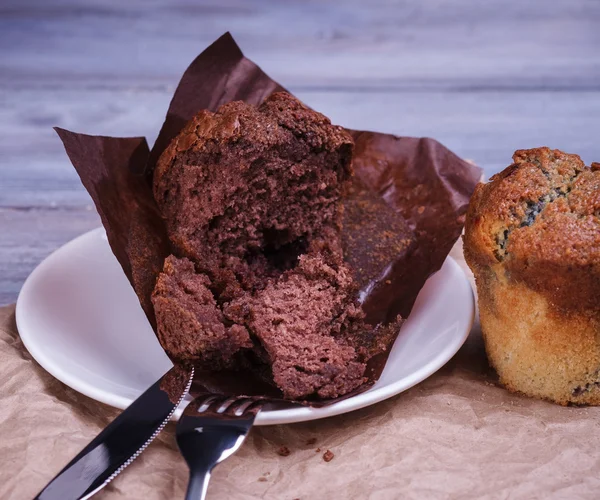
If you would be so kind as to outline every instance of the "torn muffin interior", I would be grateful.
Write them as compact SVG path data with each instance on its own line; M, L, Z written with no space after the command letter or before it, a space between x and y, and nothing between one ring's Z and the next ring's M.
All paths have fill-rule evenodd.
M239 102L227 103L215 114L203 110L191 121L160 158L154 176L154 194L168 227L170 239L179 253L192 259L199 271L210 276L218 298L232 299L242 290L250 290L263 285L264 278L278 274L281 270L294 264L298 255L306 250L307 243L329 226L335 226L339 218L339 200L342 188L351 175L352 139L342 128L332 126L325 117L310 110L287 94L275 94L258 108Z
M347 132L285 93L277 93L257 108L240 102L225 104L216 113L200 112L162 154L154 174L154 192L176 254L167 258L153 294L159 340L173 360L193 363L204 369L234 369L253 365L269 377L288 399L332 398L351 392L364 383L367 359L385 349L398 322L386 327L373 327L364 323L364 314L357 301L358 291L351 268L344 262L340 232L341 198L351 176L352 139Z
M272 367L273 380L282 390L286 398L295 399L314 394L321 398L330 398L353 390L363 379L366 356L360 354L346 333L362 320L362 312L353 303L355 292L349 270L334 259L316 251L300 256L298 266L282 274L279 279L270 281L264 289L251 296L244 296L229 303L224 309L225 316L236 323L245 325L262 346Z
M196 361L224 368L231 367L234 362L234 356L240 349L249 348L253 346L248 332L243 326L236 324L226 324L225 318L209 288L210 282L206 275L197 273L192 262L186 258L179 259L170 255L165 261L163 270L158 279L153 295L153 303L157 319L159 340L167 352L176 359Z

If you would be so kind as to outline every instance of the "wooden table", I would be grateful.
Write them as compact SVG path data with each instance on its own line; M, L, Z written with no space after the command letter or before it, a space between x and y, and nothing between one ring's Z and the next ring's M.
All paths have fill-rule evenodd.
M90 134L145 135L152 142L161 124L174 86L189 62L223 32L230 30L248 57L310 105L328 115L334 122L350 127L437 138L458 153L484 167L487 177L510 163L513 150L545 145L580 154L587 163L600 158L600 2L593 0L488 0L481 2L462 0L409 0L287 1L265 0L160 1L3 0L0 13L0 304L14 301L26 276L50 251L100 222L51 127L55 125Z

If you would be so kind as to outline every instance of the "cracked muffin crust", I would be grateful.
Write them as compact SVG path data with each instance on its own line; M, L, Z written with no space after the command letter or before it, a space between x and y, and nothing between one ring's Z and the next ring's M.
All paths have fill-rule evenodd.
M326 117L309 109L287 93L275 93L258 107L239 102L226 103L215 114L204 110L191 120L160 157L153 178L154 193L176 254L166 259L152 296L160 342L171 357L209 370L251 367L274 383L288 399L333 398L350 392L366 382L367 360L386 349L401 320L382 326L368 325L358 300L358 284L344 256L340 225L342 221L342 198L351 177L352 137L340 127L333 126ZM405 229L401 236L408 239Z
M352 138L340 127L333 126L326 117L307 108L288 93L275 93L258 108L239 101L225 104L215 113L204 110L193 118L160 157L154 175L154 195L168 228L170 238L180 252L193 258L203 272L228 260L228 266L237 265L245 268L244 258L252 251L277 250L284 245L309 240L329 225L335 225L340 220L339 200L343 187L351 175Z
M563 404L574 403L600 404L600 249L600 170L597 163L587 168L578 156L544 148L517 151L513 158L514 163L490 179L489 183L477 186L467 214L464 241L465 257L476 278L482 330L489 359L505 385L510 389Z

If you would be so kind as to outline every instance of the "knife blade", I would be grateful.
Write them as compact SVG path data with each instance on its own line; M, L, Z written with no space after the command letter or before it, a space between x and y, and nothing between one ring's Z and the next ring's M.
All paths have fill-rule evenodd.
M80 500L89 498L109 483L144 451L166 425L190 389L194 374L193 367L189 373L184 388L179 398L174 400L165 389L173 385L170 381L178 379L181 368L173 367L131 404L86 446L35 498L41 500Z

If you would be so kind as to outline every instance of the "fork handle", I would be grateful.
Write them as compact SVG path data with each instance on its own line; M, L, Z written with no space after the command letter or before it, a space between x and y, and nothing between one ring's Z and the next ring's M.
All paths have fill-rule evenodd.
M204 500L206 497L207 490L211 474L211 468L194 467L193 469L190 469L190 473L187 491L186 494L186 500Z

